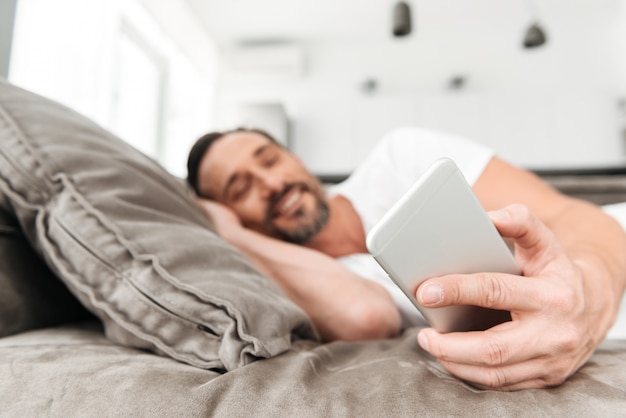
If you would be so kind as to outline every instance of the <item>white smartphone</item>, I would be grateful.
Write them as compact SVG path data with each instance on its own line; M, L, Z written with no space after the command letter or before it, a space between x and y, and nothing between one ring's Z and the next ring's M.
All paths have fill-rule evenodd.
M433 328L441 332L480 331L511 319L509 312L473 306L452 306L440 308L425 308L417 303L414 293L419 283L428 278L455 273L500 272L520 275L520 270L511 251L493 224L462 174L454 162L446 157L436 161L383 217L367 235L367 249L397 286L402 290Z

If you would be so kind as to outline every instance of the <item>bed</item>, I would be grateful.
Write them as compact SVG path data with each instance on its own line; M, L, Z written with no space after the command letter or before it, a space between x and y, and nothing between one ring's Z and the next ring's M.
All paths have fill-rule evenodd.
M397 338L364 342L321 342L308 317L236 250L216 236L212 226L196 206L185 183L167 173L159 165L84 117L55 103L0 80L0 416L178 416L557 416L624 416L626 409L626 341L605 341L582 369L558 388L507 393L478 390L450 376L416 344L416 329L410 329ZM626 176L621 173L552 174L549 180L571 194L592 192L597 199L626 200Z

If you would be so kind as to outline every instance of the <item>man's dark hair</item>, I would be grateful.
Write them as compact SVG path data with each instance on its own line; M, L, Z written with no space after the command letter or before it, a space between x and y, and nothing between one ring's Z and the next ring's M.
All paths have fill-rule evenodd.
M273 142L278 143L271 135L264 131L259 129L238 128L232 130L220 132L210 132L200 137L194 144L189 152L187 164L187 181L198 196L202 196L202 195L199 189L199 165L213 143L224 136L232 133L243 132L257 133L267 138Z

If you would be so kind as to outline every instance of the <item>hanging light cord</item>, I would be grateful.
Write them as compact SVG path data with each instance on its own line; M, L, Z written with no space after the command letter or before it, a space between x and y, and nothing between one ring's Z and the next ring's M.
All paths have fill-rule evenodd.
M540 22L541 18L540 20L539 12L538 8L533 0L525 0L525 4L528 12L529 14L535 22Z

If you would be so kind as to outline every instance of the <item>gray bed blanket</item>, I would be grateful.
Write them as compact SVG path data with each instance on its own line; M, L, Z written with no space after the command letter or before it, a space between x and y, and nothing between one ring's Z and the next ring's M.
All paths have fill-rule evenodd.
M115 344L105 338L97 324L83 324L32 331L0 339L0 416L46 416L57 417L80 416L167 416L186 417L215 416L308 416L312 417L331 416L514 416L518 417L565 416L626 416L626 341L606 341L596 352L586 366L558 388L507 393L477 390L447 375L416 343L414 329L395 339L365 342L337 342L322 344L309 341L296 341L288 352L268 360L258 361L224 374L196 368L169 358Z

